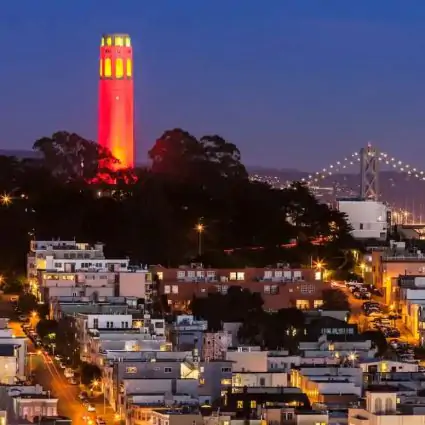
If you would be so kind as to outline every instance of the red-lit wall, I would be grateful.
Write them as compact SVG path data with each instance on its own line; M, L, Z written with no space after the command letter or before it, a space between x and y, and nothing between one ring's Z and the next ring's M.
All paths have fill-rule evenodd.
M127 39L130 44L130 38L126 35L103 35L100 51L100 72L99 95L99 127L98 140L101 145L109 149L120 162L117 168L134 167L134 110L133 87L133 73L132 50L131 45L125 45Z

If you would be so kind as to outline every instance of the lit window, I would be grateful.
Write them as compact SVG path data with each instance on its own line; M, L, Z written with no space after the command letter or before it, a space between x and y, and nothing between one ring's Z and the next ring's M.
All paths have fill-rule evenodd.
M126 37L125 42L125 46L127 47L131 47L131 41L130 37Z
M239 400L237 402L237 407L238 409L242 409L243 407L243 401Z
M112 44L112 38L110 37L108 37L106 41L107 46L111 46Z
M254 409L257 407L257 404L255 400L251 400L250 405L251 408Z
M130 374L134 374L137 373L137 367L135 367L131 366L133 367L128 367L126 368L126 372Z
M245 273L243 272L238 272L237 275L237 280L241 281L244 280L245 280Z
M223 378L225 379L221 379L221 385L232 385L232 380L228 378Z
M163 280L163 272L157 272L157 276L159 280Z
M309 309L310 305L309 301L307 300L296 300L296 308L302 310L304 310Z
M102 48L105 44L104 38L102 36L101 43Z
M104 76L107 77L111 77L112 73L111 59L110 58L106 58L105 60L104 71Z
M122 47L124 44L123 38L121 37L115 37L115 46L117 46Z
M122 78L124 74L123 65L123 60L120 58L118 58L117 57L115 67L116 65L116 70L115 74L116 78Z
M100 59L100 67L99 71L100 77L102 77L103 71L103 61L104 60Z
M126 62L126 73L127 77L131 77L132 75L132 63L131 59L127 59Z
M319 271L315 272L315 280L321 280L321 273L322 272Z
M170 294L171 290L170 285L165 285L164 288L164 293L166 294Z
M323 306L323 300L314 300L314 308L319 308Z
M178 292L178 286L176 285L172 285L171 290L173 291L170 291L174 294L177 294Z

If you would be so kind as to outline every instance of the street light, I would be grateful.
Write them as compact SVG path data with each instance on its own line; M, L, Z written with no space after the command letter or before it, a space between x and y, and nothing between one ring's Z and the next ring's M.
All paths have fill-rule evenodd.
M202 254L202 233L204 232L205 228L203 224L202 223L198 223L195 228L195 229L198 233L198 256L200 257Z
M0 196L0 200L1 204L7 206L11 204L12 200L11 196L5 193L6 194L4 194Z

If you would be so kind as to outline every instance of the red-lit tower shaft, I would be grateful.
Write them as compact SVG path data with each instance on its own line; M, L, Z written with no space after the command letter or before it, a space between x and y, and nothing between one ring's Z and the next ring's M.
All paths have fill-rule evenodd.
M99 113L98 143L109 149L114 157L120 161L116 168L126 168L134 166L134 116L133 63L131 41L127 34L107 34L102 37L100 52Z

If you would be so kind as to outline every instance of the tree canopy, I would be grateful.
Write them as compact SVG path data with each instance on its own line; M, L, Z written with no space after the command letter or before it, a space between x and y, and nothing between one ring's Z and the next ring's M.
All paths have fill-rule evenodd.
M266 184L250 180L239 151L234 144L217 135L208 135L198 139L183 129L165 131L149 151L152 166L116 171L117 160L99 145L71 132L61 131L36 141L33 148L39 153L39 159L29 160L0 156L0 230L0 272L24 270L29 239L70 238L90 242L103 241L106 247L106 255L118 257L128 256L136 263L176 266L194 260L218 267L262 266L278 262L285 262L294 265L310 264L311 258L322 258L335 268L350 269L350 251L355 246L344 214L318 202L304 185L296 183L282 190L275 189ZM198 258L198 235L194 226L201 220L204 225L201 258Z

